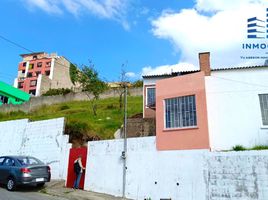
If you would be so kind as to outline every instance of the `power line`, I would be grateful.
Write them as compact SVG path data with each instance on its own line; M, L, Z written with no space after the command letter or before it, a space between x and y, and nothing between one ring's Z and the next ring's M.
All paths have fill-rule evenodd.
M31 50L13 41L12 41L1 35L0 34L0 38L18 47L23 49L32 53L33 53L35 52Z
M22 45L7 38L1 35L0 34L0 38L18 47L27 51L31 53L34 53L34 51L30 50L30 49L25 47ZM64 67L68 68L70 68L66 66L56 61L56 60L55 58L55 63L56 63Z
M224 80L238 83L243 84L249 85L252 86L256 86L268 88L268 85L264 85L253 83L243 81L230 79L221 77L213 76L211 74L211 78L212 77Z

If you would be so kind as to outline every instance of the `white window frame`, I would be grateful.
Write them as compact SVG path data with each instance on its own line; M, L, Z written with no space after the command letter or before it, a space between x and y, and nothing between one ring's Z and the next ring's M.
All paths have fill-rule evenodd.
M164 126L164 130L168 131L169 130L187 129L198 128L197 109L196 99L197 99L195 94L188 94L190 95L179 96L171 97L163 100L163 104L164 110L163 108L164 113L163 111ZM196 121L196 125L190 126L175 127L171 127L169 129L166 125L166 100L171 99L179 98L183 97L187 97L188 96L194 96L195 98L195 105L196 111L195 109Z
M154 86L149 86L147 87L146 88L146 93L145 106L146 108L150 108L148 105L148 89L150 89L154 88L156 92L156 87ZM155 97L155 103L156 105L156 95ZM156 106L152 107L154 108L157 106L155 105ZM156 94L156 93L155 92L155 94Z
M261 128L266 129L268 128L268 124L266 125L263 124L263 120L262 116L263 114L262 113L261 100L260 102L261 98L260 100L260 95L267 95L266 99L267 97L268 99L268 93L260 93L262 94L258 94L258 99L260 108L260 112L261 116L260 115L261 123ZM267 115L266 117L268 117ZM268 101L267 102L268 104Z

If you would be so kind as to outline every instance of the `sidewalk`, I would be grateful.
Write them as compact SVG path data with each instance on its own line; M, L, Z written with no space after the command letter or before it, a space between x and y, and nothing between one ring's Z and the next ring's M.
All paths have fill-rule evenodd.
M109 195L98 193L80 190L75 190L70 188L66 188L64 185L64 181L52 181L48 183L47 182L44 188L39 191L41 193L43 193L54 196L63 197L72 200L121 200L124 198L118 197L116 197Z

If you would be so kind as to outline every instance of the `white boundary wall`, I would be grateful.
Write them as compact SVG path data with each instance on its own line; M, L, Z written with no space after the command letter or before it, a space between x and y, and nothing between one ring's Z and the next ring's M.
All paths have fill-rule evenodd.
M68 143L69 137L66 135L64 135L64 118L59 118L57 119L47 120L31 122L27 119L8 121L4 122L0 122L0 133L1 137L0 142L0 156L7 155L28 155L33 156L38 158L51 167L52 179L66 179L67 175L68 162L69 156L69 149L71 148L71 144Z
M157 151L155 147L155 137L147 137L145 138L136 138L128 139L127 164L126 197L133 199L139 199L144 200L145 198L158 199L163 198L182 199L193 200L197 199L201 200L205 200L207 196L199 196L206 193L206 180L203 173L204 160L203 156L207 154L207 150L180 151ZM87 167L85 185L85 189L97 192L111 194L117 196L122 196L123 180L123 161L120 154L123 150L123 139L118 140L114 140L94 142L89 142L88 147Z
M268 151L220 152L210 152L206 150L166 151L157 151L155 147L155 137L145 137L143 138L134 138L128 139L126 197L131 199L140 200L148 199L155 200L171 198L173 200L225 200L229 199L236 200L268 200ZM105 193L117 196L122 196L123 180L123 161L121 157L121 153L123 149L123 140L119 140L97 141L88 143L88 151L87 166L85 184L85 189L96 192Z

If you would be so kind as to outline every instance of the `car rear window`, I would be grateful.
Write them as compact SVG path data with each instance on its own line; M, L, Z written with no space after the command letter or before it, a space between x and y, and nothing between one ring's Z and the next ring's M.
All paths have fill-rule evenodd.
M0 165L2 165L5 158L3 157L1 158L0 159Z
M36 165L43 164L41 161L35 158L31 157L20 157L22 158L18 158L18 162L19 161L21 165Z

